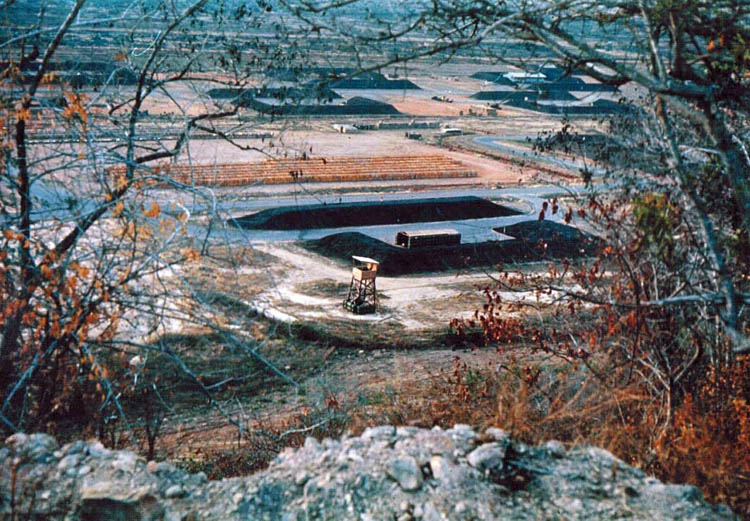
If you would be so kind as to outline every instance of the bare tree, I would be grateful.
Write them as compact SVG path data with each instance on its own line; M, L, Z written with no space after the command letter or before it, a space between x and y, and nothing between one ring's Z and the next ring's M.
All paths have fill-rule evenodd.
M3 430L42 429L63 419L86 427L113 418L127 419L121 397L135 391L137 376L151 352L172 359L212 402L212 392L167 346L137 340L163 330L166 323L203 324L223 332L196 300L196 293L179 268L199 257L188 229L195 226L190 210L170 195L177 191L212 205L213 192L171 178L169 168L177 158L188 156L190 140L195 133L233 140L233 130L245 124L237 119L239 104L214 102L205 92L217 85L240 90L280 58L278 48L258 37L258 29L270 23L265 11L223 1L78 1L70 2L2 3L0 10L4 25L0 27L2 138L3 159L0 168L0 414ZM256 355L251 346L233 336L231 340ZM148 429L158 430L162 417ZM171 108L159 115L162 106Z

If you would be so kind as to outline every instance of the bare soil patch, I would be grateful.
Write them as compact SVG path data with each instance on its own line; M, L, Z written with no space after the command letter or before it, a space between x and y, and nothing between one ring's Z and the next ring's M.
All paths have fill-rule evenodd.
M429 99L401 96L395 99L391 98L390 102L399 112L416 116L454 117L458 117L467 112L467 108L464 104L458 103L450 103Z
M333 297L342 299L345 297L350 284L332 279L326 278L302 283L295 287L295 290L304 294L316 297Z

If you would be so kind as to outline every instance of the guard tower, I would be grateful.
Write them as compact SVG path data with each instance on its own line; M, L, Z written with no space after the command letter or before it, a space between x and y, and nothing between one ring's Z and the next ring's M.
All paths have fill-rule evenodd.
M365 257L353 256L353 261L352 278L347 298L343 304L343 308L356 314L363 314L374 313L377 307L376 276L379 263L373 259Z

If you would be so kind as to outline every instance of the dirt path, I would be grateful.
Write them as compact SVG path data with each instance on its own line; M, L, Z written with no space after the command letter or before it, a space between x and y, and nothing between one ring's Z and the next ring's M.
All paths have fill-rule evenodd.
M296 320L328 322L340 321L382 323L387 322L385 326L392 329L423 330L445 328L452 317L470 314L475 308L483 303L478 290L488 280L485 271L475 271L463 274L452 273L407 277L378 277L377 284L381 307L377 313L370 315L354 315L344 310L342 306L351 276L351 268L290 243L268 243L255 245L260 251L278 258L292 267L273 287L256 298L266 310L275 309L268 316L278 316L280 311ZM318 295L305 294L301 287L302 283L310 285L316 281L327 282L330 290Z

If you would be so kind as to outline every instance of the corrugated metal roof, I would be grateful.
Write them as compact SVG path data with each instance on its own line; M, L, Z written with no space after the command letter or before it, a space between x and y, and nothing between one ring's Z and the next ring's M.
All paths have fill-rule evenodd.
M359 262L365 263L369 263L379 265L379 262L373 259L367 257L357 256L352 256L352 259Z

